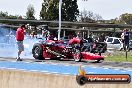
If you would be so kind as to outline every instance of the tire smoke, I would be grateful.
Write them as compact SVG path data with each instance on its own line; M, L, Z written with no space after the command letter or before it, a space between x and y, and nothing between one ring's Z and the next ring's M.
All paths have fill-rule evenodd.
M5 26L0 26L0 57L15 58L17 57L17 48L16 44L15 35L16 31L11 28L3 27ZM26 35L25 34L25 38L23 44L24 42L24 51L21 55L21 58L28 58L33 59L32 54L32 50L33 44L39 41L39 39L35 38L31 38L30 36Z

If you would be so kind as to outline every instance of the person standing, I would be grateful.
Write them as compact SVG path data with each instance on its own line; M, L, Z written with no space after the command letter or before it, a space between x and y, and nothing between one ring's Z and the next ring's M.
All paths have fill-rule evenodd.
M128 50L129 46L129 34L128 29L124 29L124 46L125 50Z
M16 39L18 50L18 55L16 60L18 61L22 61L22 58L21 60L20 56L22 52L23 50L24 52L24 47L23 43L24 37L25 25L23 25L17 29L16 34Z
M123 32L121 34L121 40L122 44L121 45L121 49L124 49L125 51L124 44L124 29Z

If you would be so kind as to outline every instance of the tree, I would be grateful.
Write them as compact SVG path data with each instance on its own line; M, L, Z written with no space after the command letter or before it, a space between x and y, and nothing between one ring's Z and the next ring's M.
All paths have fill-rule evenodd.
M40 18L44 20L58 20L59 18L59 0L44 0L44 2L42 4L42 8L40 12ZM65 21L76 21L76 18L79 13L77 2L77 0L63 0L62 6L62 10L60 11L62 11L62 15L60 16L62 16L62 20Z
M119 18L120 22L126 24L132 24L132 14L126 13L119 16Z
M33 5L29 4L27 8L26 17L26 19L34 20L35 18L34 14L35 16L35 11Z
M8 17L8 13L6 12L2 12L1 10L0 14L0 18L7 18Z
M62 9L62 20L65 21L76 21L77 19L78 14L79 15L78 5L77 4L77 0L63 0Z
M121 24L128 24L132 25L132 14L124 13L125 14L121 14L118 18L117 16L116 18L111 20L112 23Z
M101 16L98 14L94 14L94 18L92 18L96 21L101 20L103 20L102 16Z
M58 20L59 16L59 14L58 11L59 13L58 7L59 9L58 4L59 1L58 0L54 1L56 0L44 0L44 2L42 4L42 8L40 12L40 18L44 20Z
M19 19L20 16L18 15L8 15L8 12L2 12L1 10L0 14L0 18L11 19Z
M110 22L114 24L119 24L120 23L121 25L121 22L118 18L117 16L115 19L111 19Z
M80 21L83 22L95 22L99 20L100 20L104 19L98 14L94 14L92 11L88 11L84 9L81 13L80 11Z

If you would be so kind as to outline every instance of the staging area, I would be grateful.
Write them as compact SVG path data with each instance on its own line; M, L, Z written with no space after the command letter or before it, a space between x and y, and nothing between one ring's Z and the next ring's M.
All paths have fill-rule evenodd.
M82 86L79 85L76 81L76 76L78 73L78 67L81 65L85 70L87 74L129 74L131 77L132 75L131 63L117 63L115 66L115 67L110 66L110 63L112 66L112 62L95 63L89 62L82 62L66 61L48 60L40 61L36 61L33 59L24 59L24 61L20 62L15 61L15 60L13 57L12 59L6 58L0 58L0 88L41 88L82 88L97 88L95 87L102 88L132 88L132 83L126 83L122 84L116 83L112 84L114 83L98 83L100 84L94 83L89 83ZM126 68L125 64L127 64L128 67ZM121 64L122 66L122 68L118 68L120 67ZM109 67L106 66L109 65ZM115 64L114 62L113 65ZM102 63L102 67L101 65Z

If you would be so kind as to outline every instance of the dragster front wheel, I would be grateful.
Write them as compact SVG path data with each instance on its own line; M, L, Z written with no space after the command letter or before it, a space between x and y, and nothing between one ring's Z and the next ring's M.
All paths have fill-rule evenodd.
M77 62L81 61L82 57L81 52L79 49L75 49L73 56L73 59Z

